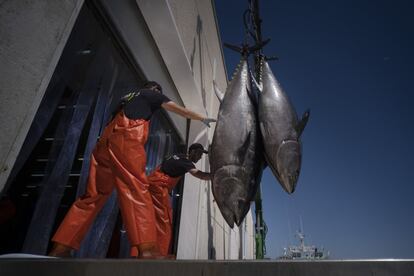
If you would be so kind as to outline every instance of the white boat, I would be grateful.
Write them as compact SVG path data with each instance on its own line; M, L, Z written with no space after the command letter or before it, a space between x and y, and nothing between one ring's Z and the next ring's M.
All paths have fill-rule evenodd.
M305 245L305 234L301 231L297 231L295 236L299 239L300 243L299 245L292 245L285 248L283 255L279 257L279 259L296 260L323 260L329 258L329 251L325 251L323 247L318 247L314 245Z

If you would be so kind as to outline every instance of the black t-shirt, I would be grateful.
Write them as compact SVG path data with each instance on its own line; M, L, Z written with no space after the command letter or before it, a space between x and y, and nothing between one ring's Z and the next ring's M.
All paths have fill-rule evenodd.
M195 166L184 154L175 154L168 158L163 161L161 165L161 171L166 174L172 177L178 177L183 175L192 169L196 167Z
M142 119L149 120L153 113L161 107L161 104L171 101L168 97L160 93L153 91L149 89L141 89L137 95L124 104L123 108L126 116L130 119Z

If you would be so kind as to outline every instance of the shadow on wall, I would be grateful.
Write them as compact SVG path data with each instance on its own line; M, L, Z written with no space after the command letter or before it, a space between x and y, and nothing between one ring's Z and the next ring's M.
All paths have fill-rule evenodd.
M191 69L194 77L194 70L193 72L195 56L197 45L198 44L199 59L200 73L200 82L202 98L204 108L207 110L206 103L206 94L204 80L203 74L204 75L203 67L204 63L204 59L202 53L203 53L202 42L203 23L200 16L201 15L197 15L196 32L196 34L193 39L193 47L192 52L190 58Z
M211 198L210 185L208 185L207 198L207 214L208 234L208 250L209 248L208 259L216 260L216 250L214 246L213 239L214 235L212 223L211 204Z

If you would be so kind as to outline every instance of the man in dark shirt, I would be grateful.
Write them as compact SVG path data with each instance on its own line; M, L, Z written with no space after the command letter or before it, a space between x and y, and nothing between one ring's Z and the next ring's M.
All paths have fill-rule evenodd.
M147 82L143 89L142 89L137 92L129 93L122 98L120 107L128 118L133 120L140 119L149 120L152 114L157 110L161 108L175 113L189 119L195 120L199 120L207 126L210 127L209 123L217 121L211 118L206 118L199 114L176 104L166 96L162 94L162 88L157 82ZM159 93L152 93L155 91Z
M197 169L194 164L198 162L201 158L203 153L208 153L208 151L204 150L203 146L198 143L194 143L189 147L188 154L175 154L168 158L163 161L160 167L161 172L169 176L174 178L178 177L182 177L185 173L190 172L194 176L200 179L205 180L210 180L210 173L202 172Z
M174 112L188 119L200 120L208 126L214 119L206 118L199 114L178 105L162 94L162 87L157 82L147 82L142 89L124 96L116 113L109 124L105 128L91 156L89 175L86 194L75 201L52 239L54 245L49 255L61 257L69 257L72 250L78 250L82 241L94 219L112 192L114 188L117 190L118 200L123 220L131 246L136 248L141 258L152 258L159 255L157 243L154 208L148 188L148 181L145 174L146 154L144 147L148 137L150 118L155 111L161 108Z
M183 176L188 172L199 179L206 180L210 180L211 176L210 173L200 171L195 167L194 163L197 163L201 158L203 153L208 153L200 143L194 143L189 147L188 154L175 154L165 159L159 167L152 173L148 177L149 187L155 211L155 219L157 234L157 242L160 255L167 256L171 247L172 235L172 211L171 202L169 194L181 178ZM130 255L134 255L133 251Z

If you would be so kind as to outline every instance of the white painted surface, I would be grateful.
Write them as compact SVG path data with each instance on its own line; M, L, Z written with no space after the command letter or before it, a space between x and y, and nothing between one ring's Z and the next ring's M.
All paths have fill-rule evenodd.
M213 3L209 1L179 0L172 1L158 0L150 1L136 0L145 20L181 98L186 106L196 111L216 118L219 104L213 91L213 76L220 89L224 91L227 85L226 74L220 41L215 18ZM241 258L252 259L254 255L252 244L254 241L252 217L251 212L246 216L246 226L240 229L247 233L241 233L237 227L231 230L224 221L211 193L211 187L188 174L185 178L177 259L206 259L210 258L223 259L237 259ZM214 126L206 131L205 127L196 122L192 122L189 135L189 143L198 142L208 147L214 131ZM209 171L208 160L206 156L196 165L200 170Z
M179 93L159 52L157 45L156 45L137 4L133 1L123 1L102 0L101 2L104 7L112 25L119 31L117 34L127 48L133 59L133 62L137 64L141 70L145 78L149 80L154 80L158 82L162 85L164 94L177 103L183 105L183 102ZM169 112L172 121L180 135L182 140L185 140L186 134L186 119Z

